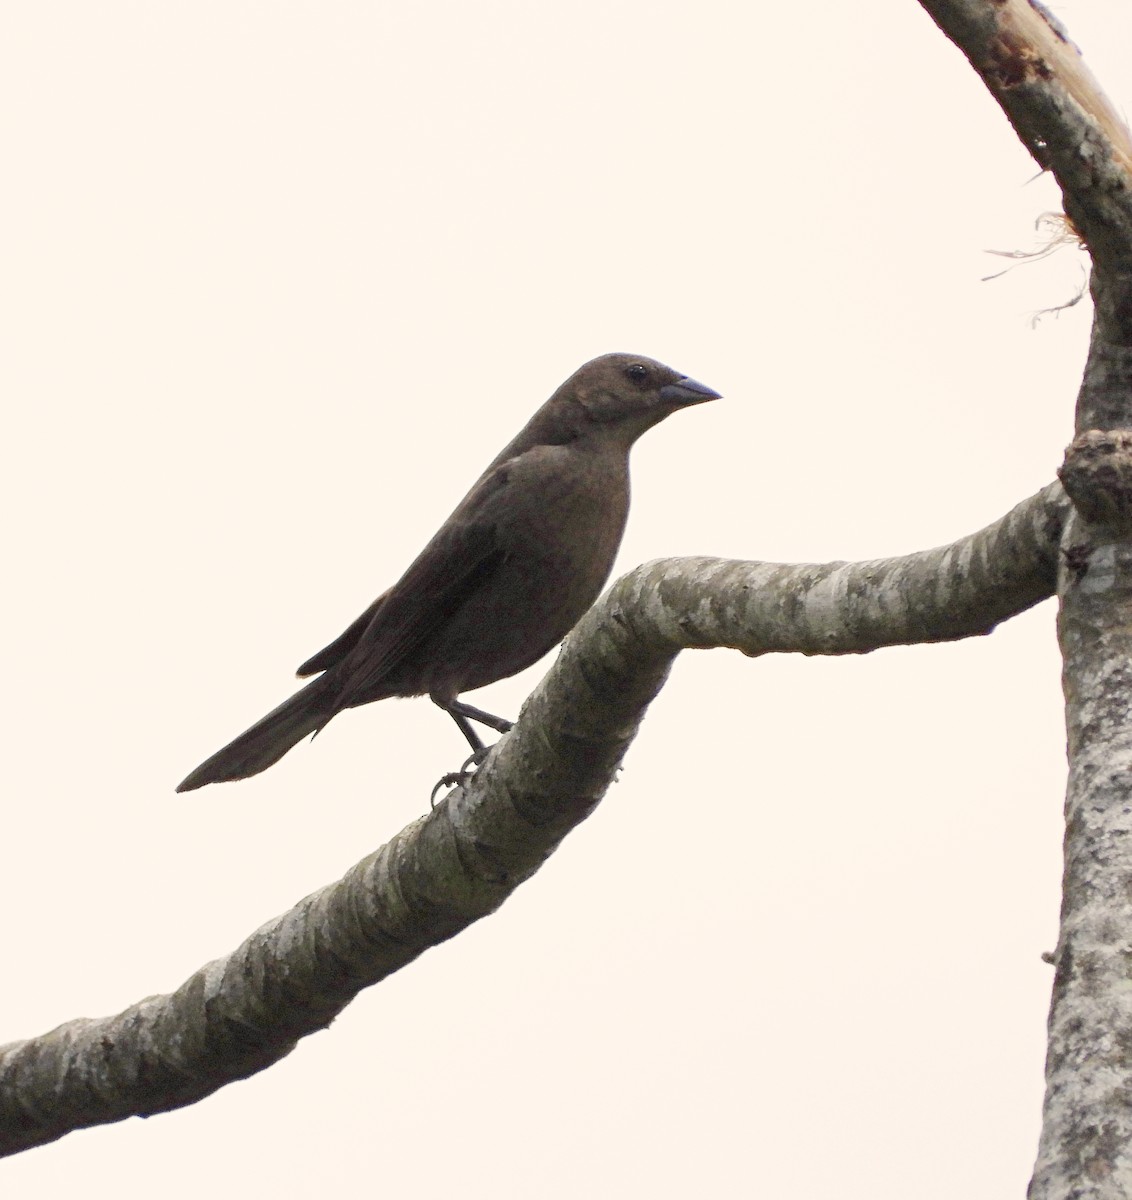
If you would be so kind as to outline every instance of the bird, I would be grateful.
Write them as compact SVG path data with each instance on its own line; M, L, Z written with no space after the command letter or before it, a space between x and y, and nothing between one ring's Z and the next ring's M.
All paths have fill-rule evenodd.
M564 382L490 464L403 575L336 639L298 667L298 677L317 677L192 771L175 789L183 793L209 784L249 778L267 769L305 737L318 732L340 711L387 698L427 695L453 718L479 760L486 748L472 722L505 734L512 723L460 700L462 694L510 676L533 664L563 639L599 595L609 575L626 525L629 505L629 451L639 436L675 411L721 397L718 392L648 357L613 352L587 362Z

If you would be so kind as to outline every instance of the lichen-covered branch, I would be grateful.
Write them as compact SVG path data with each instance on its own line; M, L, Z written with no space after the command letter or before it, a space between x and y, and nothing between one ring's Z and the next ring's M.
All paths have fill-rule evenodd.
M1090 249L1095 266L1115 272L1132 268L1132 136L1090 73L1078 48L1052 13L1039 0L919 0L926 11L968 59L1040 166L1051 171L1062 189L1066 213Z
M1034 157L1058 179L1066 212L1093 256L1094 327L1076 411L1076 438L1061 473L1077 511L1063 533L1063 565L1058 586L1069 755L1062 915L1051 1016L1042 1139L1030 1193L1031 1200L1122 1200L1132 1193L1132 826L1132 543L1129 527L1132 429L1132 137L1087 70L1077 47L1039 0L920 0L924 7L969 59Z
M184 1106L285 1056L303 1036L326 1027L356 994L498 907L597 804L680 649L727 645L751 655L788 651L812 654L862 653L882 646L954 639L983 633L1053 593L1058 546L1069 502L1055 483L991 526L950 546L904 557L856 564L786 565L707 559L672 559L648 564L623 577L572 633L554 667L529 699L517 724L469 783L332 884L256 931L229 957L206 965L170 995L150 997L112 1018L74 1020L40 1037L0 1048L0 1155L57 1139L69 1130Z

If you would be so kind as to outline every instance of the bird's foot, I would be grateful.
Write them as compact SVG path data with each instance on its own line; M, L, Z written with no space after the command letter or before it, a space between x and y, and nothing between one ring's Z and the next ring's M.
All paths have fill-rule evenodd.
M481 746L466 759L458 771L445 774L435 785L430 795L430 807L435 807L437 794L444 788L464 787L474 774L476 769L481 765L491 748L490 746Z

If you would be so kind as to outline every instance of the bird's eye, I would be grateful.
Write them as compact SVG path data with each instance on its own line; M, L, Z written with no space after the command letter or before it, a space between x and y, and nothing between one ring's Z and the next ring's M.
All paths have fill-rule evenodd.
M635 382L640 383L647 377L648 373L647 369L643 364L637 363L629 365L626 369L627 376Z

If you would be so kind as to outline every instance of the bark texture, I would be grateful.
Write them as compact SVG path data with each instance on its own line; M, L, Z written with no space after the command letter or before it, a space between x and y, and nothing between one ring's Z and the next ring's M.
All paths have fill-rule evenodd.
M1039 164L1054 173L1062 189L1065 211L1093 257L1092 292L1095 310L1090 349L1077 406L1076 433L1061 474L1077 511L1064 529L1058 589L1069 756L1062 914L1050 1018L1042 1137L1029 1195L1036 1200L1124 1200L1132 1194L1132 696L1132 548L1129 533L1132 424L1132 142L1127 129L1091 76L1067 33L1039 0L920 0L924 7L967 57Z
M1043 1130L1030 1196L1044 1200L1085 1197L1107 1200L1132 1196L1132 722L1132 541L1129 537L1129 513L1132 509L1132 328L1128 276L1095 271L1092 285L1096 312L1087 367L1078 400L1077 435L1061 471L1077 508L1063 535L1063 563L1058 585L1069 762L1062 910L1050 1020Z
M333 883L255 932L230 957L207 964L170 995L151 997L110 1018L74 1020L41 1037L0 1047L0 1155L53 1140L74 1129L166 1110L193 1102L284 1057L304 1035L323 1029L356 994L495 909L597 805L680 649L730 646L751 655L790 651L812 654L858 653L900 643L949 640L983 633L1053 593L1059 538L1070 506L1060 485L1053 484L981 532L938 550L858 564L784 565L701 558L654 561L623 577L572 633L551 672L525 704L518 722L470 782Z

